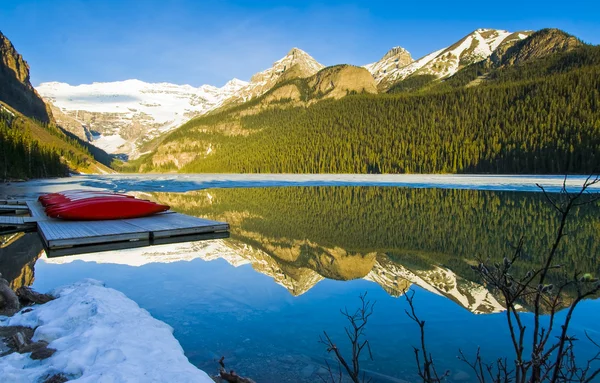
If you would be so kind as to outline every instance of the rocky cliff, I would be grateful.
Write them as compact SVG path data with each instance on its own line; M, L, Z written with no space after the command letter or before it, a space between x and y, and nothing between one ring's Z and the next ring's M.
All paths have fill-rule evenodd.
M488 61L496 67L521 64L548 56L557 53L567 52L584 45L580 40L558 29L543 29L533 34L526 39L513 39L501 45L490 57Z
M24 115L44 123L49 123L52 119L51 113L44 102L30 83L30 77L29 66L23 58L16 50L10 40L0 32L0 100Z

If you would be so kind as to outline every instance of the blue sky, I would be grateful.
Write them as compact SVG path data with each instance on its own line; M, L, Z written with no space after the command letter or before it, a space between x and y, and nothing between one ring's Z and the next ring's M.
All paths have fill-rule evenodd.
M517 30L559 27L589 43L600 44L600 1L439 1L434 0L416 1L285 1L139 0L0 0L0 29L11 41L30 64L33 85L48 81L58 81L76 84L136 78L147 82L167 82L195 85L210 84L220 86L233 77L248 80L252 74L268 67L295 46L303 49L325 65L344 63L362 65L377 60L394 45L404 46L416 58L452 43L479 27Z

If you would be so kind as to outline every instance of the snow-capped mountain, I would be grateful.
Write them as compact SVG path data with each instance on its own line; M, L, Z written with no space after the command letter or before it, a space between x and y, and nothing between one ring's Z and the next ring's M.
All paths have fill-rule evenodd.
M325 67L301 49L294 48L269 68L252 76L249 82L234 79L220 88L206 84L197 88L187 85L178 85L167 83L147 83L137 80L86 84L75 86L57 82L42 83L36 89L50 105L58 123L73 133L110 153L121 153L133 159L140 154L140 144L181 125L193 117L204 114L221 106L244 102L264 94L279 82L294 78L308 78ZM510 43L526 38L531 32L511 32L493 29L478 29L450 46L431 53L414 61L409 52L401 47L394 47L378 61L364 66L373 76L380 91L385 91L393 84L412 75L431 74L439 78L449 77L465 66L490 57L500 47L508 47Z
M141 140L151 139L161 133L177 127L197 115L202 114L221 105L224 100L229 98L248 83L244 81L233 79L220 88L209 85L203 85L197 88L187 85L179 85L167 83L148 83L137 80L131 80L103 83L96 83L74 86L64 83L54 82L42 83L35 89L49 102L63 113L56 113L59 125L67 121L59 121L69 116L71 126L74 120L85 127L74 133L110 153L122 153L132 156L136 156L137 146Z
M140 144L181 125L196 116L204 114L226 103L242 102L261 95L270 89L279 81L285 78L309 77L324 67L305 52L294 47L287 55L274 63L272 67L253 75L249 83L235 78L220 88L210 85L203 85L197 88L187 85L179 85L167 83L148 83L137 80L129 80L113 82L85 84L74 86L65 83L55 82L42 83L36 89L50 105L59 124L73 133L110 153L123 154L130 158L138 157Z
M403 48L398 46L393 48L384 55L381 60L364 66L374 77L379 84L380 80L390 74L410 64L414 61L409 52Z
M311 76L325 67L306 52L298 48L294 48L289 51L287 55L273 63L272 67L253 75L249 83L237 91L235 95L226 100L225 103L242 102L246 101L261 95L273 87L278 81L293 78L306 78Z
M532 32L509 32L504 30L490 29L477 29L451 46L435 51L415 61L408 62L405 66L400 65L402 60L396 61L397 57L388 53L379 61L365 66L373 75L381 89L386 89L394 83L414 74L430 74L442 78L451 76L465 66L488 58L502 44L526 38ZM399 53L407 61L410 56L407 51L400 48Z

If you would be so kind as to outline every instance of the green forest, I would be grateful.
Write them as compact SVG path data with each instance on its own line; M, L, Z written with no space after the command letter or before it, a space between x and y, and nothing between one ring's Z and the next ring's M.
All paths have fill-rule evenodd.
M176 152L198 152L198 144L213 147L210 155L201 155L180 169L170 162L154 165L153 152L128 165L124 171L150 171L276 173L490 173L545 174L590 173L600 166L600 47L584 46L573 51L555 55L522 65L494 69L487 73L487 81L477 86L464 86L482 74L483 63L469 66L449 79L432 83L432 76L417 76L401 82L386 95L350 95L339 100L323 100L308 106L281 102L264 106L256 113L256 108L267 95L237 107L194 119L164 138L161 145L176 144ZM240 125L242 134L229 134L217 128L227 125Z
M75 170L86 170L95 163L95 158L79 139L67 136L61 129L51 124L44 124L0 108L0 178L6 180L64 176L68 175L70 169ZM101 150L93 148L100 159L107 161L109 157L104 153L107 158L102 158Z

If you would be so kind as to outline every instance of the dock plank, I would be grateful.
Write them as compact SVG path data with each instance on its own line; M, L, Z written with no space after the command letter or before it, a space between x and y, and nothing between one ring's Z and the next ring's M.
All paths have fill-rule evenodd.
M26 202L29 201L34 201L32 200L26 200L8 199L0 199L0 205L26 205Z
M44 208L39 201L28 201L27 200L26 205L29 210L32 217L47 217Z
M220 232L229 230L229 226L227 223L209 220L177 213L166 215L154 216L124 220L126 222L144 229L152 233L152 238L164 238L173 236L197 234L213 232Z
M146 230L119 220L111 221L71 221L47 220L38 222L38 228L48 248L115 242L137 240L148 240L151 236Z
M4 205L0 205L0 210L11 211L24 211L28 210L28 207L26 206L14 204L2 204Z
M9 216L0 216L0 226L9 225L24 225L25 223L24 219L23 217Z
M214 233L209 233L163 238L152 240L145 240L121 242L104 243L98 244L85 245L74 247L64 248L46 249L46 253L49 258L80 254L85 253L93 253L97 252L119 250L143 247L168 244L185 242L189 242L216 239L223 239L229 237L229 232L216 232Z

